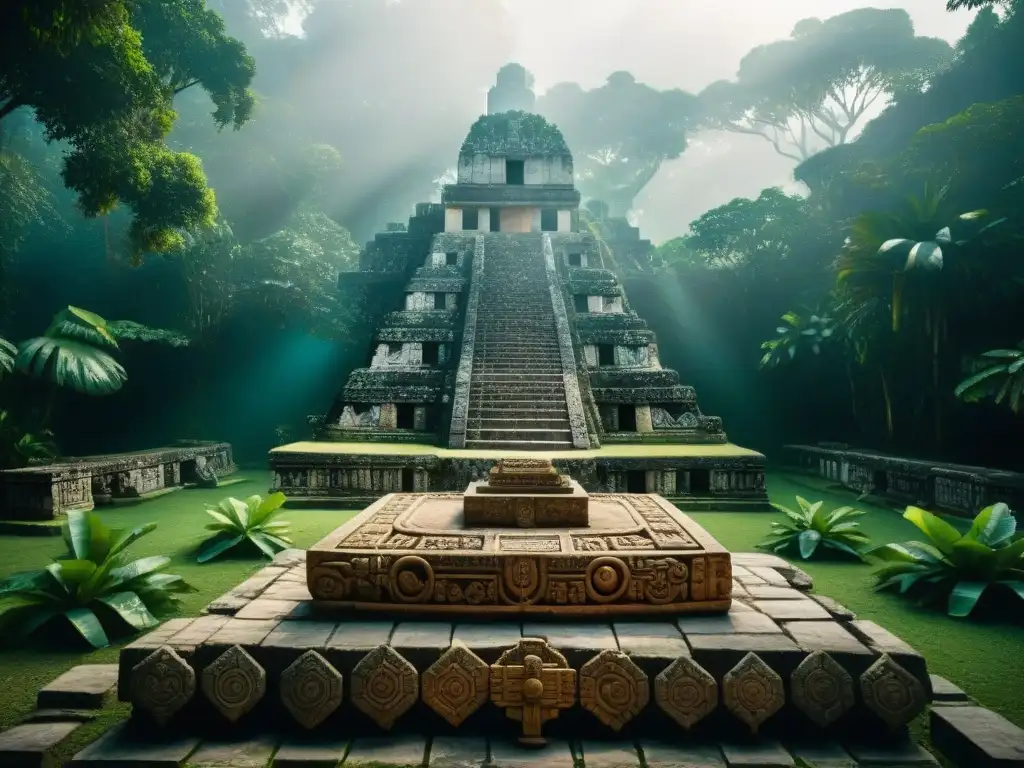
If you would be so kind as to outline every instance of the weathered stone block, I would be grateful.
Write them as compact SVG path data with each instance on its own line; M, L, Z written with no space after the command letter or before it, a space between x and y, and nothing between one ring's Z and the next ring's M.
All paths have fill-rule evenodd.
M337 768L344 757L348 746L348 740L342 737L333 738L325 737L318 739L302 739L290 740L283 743L275 754L271 763L271 768Z
M758 600L803 599L807 599L803 593L789 586L765 585L760 585L754 584L745 588L750 597Z
M189 768L265 768L277 744L277 739L271 736L255 735L250 737L241 736L229 739L204 741L188 760Z
M7 768L40 768L51 764L51 751L81 724L77 722L54 722L52 723L34 723L18 725L0 734L0 764Z
M859 641L838 623L833 621L788 621L783 624L784 629L797 643L801 649L811 652L816 651L825 651L831 654L855 654L865 657L865 669L873 655L872 651Z
M422 736L399 736L388 738L375 738L357 739L352 743L344 764L352 768L420 768L425 762L426 742Z
M584 741L582 745L583 761L586 768L640 768L640 760L637 750L632 744L619 742Z
M791 768L796 764L790 754L777 742L769 741L760 741L753 743L722 743L721 748L728 768Z
M906 739L894 744L880 743L850 743L845 746L861 768L937 768L939 764L935 757L917 743Z
M856 619L856 614L826 595L816 594L810 594L806 595L828 611L833 618L844 621L851 621Z
M504 622L460 624L455 626L452 637L452 642L458 641L463 643L489 664L494 663L503 651L516 645L522 637L521 627L518 623Z
M969 702L969 697L964 691L946 679L937 675L929 674L932 690L932 701L938 703L965 703Z
M117 686L118 664L78 665L64 673L39 691L37 697L37 708L68 709L101 709Z
M799 759L816 768L858 768L856 762L839 744L830 744L804 745L794 745L789 747L794 758Z
M691 636L702 635L782 633L780 626L768 616L752 610L748 610L739 603L734 603L729 613L711 616L686 616L677 620L677 625L689 641Z
M930 715L931 739L935 748L959 766L969 766L973 768L1024 768L1024 730L993 711L977 706L933 706Z
M437 660L451 645L453 625L446 622L410 621L397 623L390 641L390 645L422 672Z
M856 620L849 623L850 630L876 652L887 654L921 681L923 685L930 686L925 661L921 655L907 643L879 625L872 621L862 620Z
M577 624L563 623L542 624L523 624L523 637L537 637L545 639L553 647L565 655L571 667L578 669L592 657L605 650L617 650L618 646L611 625L601 624Z
M502 741L496 741L491 743L491 768L574 768L575 763L568 743L561 741L552 741L542 748L528 748L514 742Z
M747 568L753 575L762 579L768 584L773 586L784 587L790 586L787 579L775 569L771 567L752 565Z
M286 600L272 599L260 597L249 603L236 614L234 618L250 620L279 620L287 618L299 604L299 600Z
M664 743L643 741L640 746L644 757L644 761L647 768L725 768L726 764L720 748L714 746L670 744Z
M775 620L826 620L831 618L827 611L814 601L805 598L801 600L754 600L754 607Z
M143 734L132 729L130 723L122 723L114 727L75 756L70 764L78 768L109 768L119 765L150 768L178 768L198 746L199 740L191 736L170 733L156 736L150 733Z
M84 723L94 721L99 714L97 710L46 709L38 709L30 712L23 718L22 723L50 723L73 722Z
M481 768L487 761L487 743L484 738L470 737L434 737L430 747L428 768Z

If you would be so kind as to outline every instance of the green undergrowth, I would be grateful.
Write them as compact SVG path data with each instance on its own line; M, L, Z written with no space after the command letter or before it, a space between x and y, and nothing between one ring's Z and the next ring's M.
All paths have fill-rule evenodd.
M1024 654L1024 628L990 619L984 621L951 619L941 612L918 609L894 595L874 593L870 567L854 562L802 561L797 564L813 577L816 590L838 600L863 618L873 620L906 640L926 656L930 670L960 686L981 703L1024 727L1024 700L1009 682L1017 677ZM223 489L189 489L128 507L100 508L99 513L107 526L132 527L153 520L158 529L132 546L134 557L165 554L173 559L169 572L182 574L198 591L182 596L184 615L198 615L206 605L267 563L247 552L201 565L195 562L195 552L207 535L205 507L229 495L239 498L267 492L266 482L251 480ZM34 708L37 690L78 663L116 663L119 647L132 639L123 637L119 645L97 651L33 648L0 650L0 731L16 724ZM861 527L874 543L914 539L916 529L900 517L901 510L854 502L854 496L811 478L774 474L768 479L772 500L786 505L797 493L811 500L823 499L826 506L854 505L866 511ZM770 528L771 512L696 512L691 515L732 551L752 552ZM0 535L0 577L42 566L64 550L61 538ZM280 517L289 522L296 547L306 548L354 515L354 511L287 508ZM127 705L119 702L76 731L55 755L65 761L127 713ZM914 729L919 739L926 736L924 722Z

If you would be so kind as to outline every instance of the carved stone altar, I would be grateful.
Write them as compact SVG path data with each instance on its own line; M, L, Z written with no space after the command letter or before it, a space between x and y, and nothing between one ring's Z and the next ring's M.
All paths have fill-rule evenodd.
M392 494L385 497L307 551L307 580L311 595L322 607L424 613L611 615L728 610L731 604L732 574L730 555L705 530L658 495L593 495L582 499L589 504L588 525L567 524L528 531L498 524L470 525L464 508L468 494Z
M489 471L488 480L472 482L463 497L463 511L465 522L470 525L485 526L489 525L516 526L522 528L572 526L587 526L589 495L577 482L566 476L561 476L548 459L503 459Z

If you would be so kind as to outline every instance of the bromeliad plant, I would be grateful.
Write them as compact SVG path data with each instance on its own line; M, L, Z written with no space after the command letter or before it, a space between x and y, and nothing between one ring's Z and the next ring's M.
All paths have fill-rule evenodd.
M865 512L849 507L840 507L827 514L823 509L823 501L811 503L797 495L799 510L793 510L778 504L772 505L787 516L789 522L772 521L772 533L757 546L779 552L787 550L798 552L801 559L810 560L819 550L819 546L837 551L863 561L864 557L860 550L870 539L858 529L860 525L851 518L862 516Z
M973 364L974 374L960 383L955 390L955 395L967 402L975 402L986 397L993 397L996 404L1006 402L1016 415L1024 404L1024 342L1020 342L1017 349L997 349L984 352Z
M1016 535L1016 521L1006 504L998 503L982 510L974 520L970 529L964 534L934 514L915 507L908 507L903 516L926 535L928 542L913 541L886 544L866 553L886 563L875 574L878 590L898 589L900 594L917 596L922 604L934 603L945 597L948 616L965 617L971 614L984 592L994 584L1004 585L1024 600L1024 538Z
M179 608L178 594L194 591L180 576L164 573L171 560L165 556L152 556L129 560L127 550L131 544L155 529L155 522L129 531L107 528L93 512L72 511L62 529L68 553L41 570L17 574L0 582L0 638L23 640L51 621L63 617L80 636L96 649L109 645L108 630L129 628L138 631L155 627L161 619Z
M215 507L208 507L207 512L215 521L205 527L217 533L203 546L198 557L200 563L208 562L234 547L246 541L250 542L272 559L277 550L288 548L293 542L287 537L289 523L272 519L279 513L286 499L283 493L278 492L270 495L265 499L258 495L251 496L244 501L231 497L224 499Z

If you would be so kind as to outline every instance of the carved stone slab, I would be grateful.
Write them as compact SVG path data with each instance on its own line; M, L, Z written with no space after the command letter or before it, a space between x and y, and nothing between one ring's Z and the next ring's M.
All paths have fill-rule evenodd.
M512 487L487 487L479 482L470 485L463 497L463 507L466 524L474 526L509 526L523 528L548 527L585 527L588 523L589 496L578 482L569 480L566 486L561 486L555 491L540 487L529 490L545 493L531 493Z
M850 674L827 653L823 651L816 651L805 658L792 673L791 683L793 703L815 723L822 727L826 727L836 722L853 707L855 701L853 680Z
M172 648L166 646L158 649L141 661L132 669L130 678L131 700L134 706L146 711L161 725L165 725L175 714L191 700L195 693L196 683L195 673L191 666L178 655Z
M664 711L685 729L689 730L718 706L718 686L713 676L691 658L687 656L680 656L658 675L655 681L655 698L660 708Z
M758 656L754 653L749 653L723 677L723 697L726 707L739 719L749 726L752 733L756 733L760 725L782 708L785 700L782 678Z
M369 653L357 664L352 673L352 703L384 729L390 729L398 719L409 710L418 698L419 688L419 678L415 667L388 645L381 645Z
M514 647L503 653L491 668L490 685L491 698L495 705L506 709L506 714L512 719L522 722L521 743L531 746L547 744L540 732L544 723L557 717L560 710L572 707L576 699L576 671L569 668L566 658L550 647L543 639L525 638Z
M488 700L490 670L488 665L461 642L455 641L449 649L423 674L421 683L423 701L442 716L452 725L457 727L470 715L481 707Z
M326 659L314 650L310 650L304 653L282 672L279 683L280 693L282 702L298 723L308 729L312 729L318 726L341 705L343 693L343 676Z
M884 654L860 676L861 692L865 705L893 729L897 729L907 724L927 706L928 696L924 687L918 679L892 659L888 654Z
M560 614L626 615L658 612L727 611L731 603L732 569L729 553L698 524L657 495L591 494L588 527L567 526L528 531L505 527L474 527L465 525L460 494L421 493L387 495L307 551L307 585L314 599L326 607L429 613L477 613L485 606L488 613L550 613L555 606Z
M617 731L642 711L648 703L650 693L647 675L623 652L612 650L604 650L581 667L579 675L579 695L581 705L597 717L601 722Z
M202 676L202 690L211 703L231 722L235 722L254 708L264 696L266 689L266 672L242 647L237 645L228 649L204 669Z

